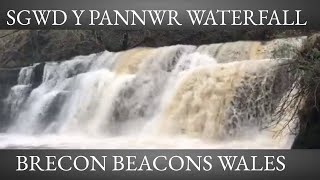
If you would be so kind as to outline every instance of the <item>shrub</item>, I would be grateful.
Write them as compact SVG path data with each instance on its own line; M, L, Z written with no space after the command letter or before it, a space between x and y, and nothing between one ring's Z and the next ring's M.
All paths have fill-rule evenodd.
M315 110L319 111L320 99L320 34L314 34L306 39L303 44L301 49L295 49L295 55L293 60L288 62L288 68L289 72L294 78L294 82L287 97L285 99L280 105L280 107L277 113L279 115L274 121L278 123L283 120L286 115L290 114L290 116L282 130L286 127L290 126L291 122L297 119L295 123L295 127L290 129L296 134L298 129L300 131L307 126L309 120L308 116ZM274 54L277 55L280 51L280 53L287 47L282 47Z

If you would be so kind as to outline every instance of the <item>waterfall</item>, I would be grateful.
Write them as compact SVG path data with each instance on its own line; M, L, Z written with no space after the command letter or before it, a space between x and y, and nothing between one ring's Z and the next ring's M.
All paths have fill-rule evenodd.
M276 110L293 83L292 79L283 64L294 57L294 49L299 48L305 38L301 38L279 39L266 42L244 41L198 46L179 45L155 48L138 48L116 53L107 51L87 56L79 56L67 61L38 64L21 69L17 85L11 88L9 95L4 101L4 107L6 111L9 124L0 135L0 147L4 148L11 147L94 148L98 147L109 148L194 148L288 148L290 141L289 134L279 143L273 138L272 130L264 128L275 118Z

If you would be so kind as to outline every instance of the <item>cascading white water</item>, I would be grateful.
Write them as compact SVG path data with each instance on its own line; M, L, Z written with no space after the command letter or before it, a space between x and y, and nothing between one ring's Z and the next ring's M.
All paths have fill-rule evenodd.
M62 148L288 148L290 144L289 135L280 142L274 139L270 130L261 130L262 126L268 123L272 117L283 96L291 86L287 73L278 69L282 61L274 58L272 50L277 50L285 44L295 48L301 44L303 38L295 38L263 42L241 42L207 45L198 47L181 45L157 48L138 48L118 53L106 52L85 56L80 56L68 61L60 62L49 62L44 65L42 81L39 86L33 87L32 78L36 65L22 68L19 76L18 85L14 86L5 101L5 107L9 114L10 126L0 135L0 147L31 148L43 147ZM284 58L292 58L289 50Z

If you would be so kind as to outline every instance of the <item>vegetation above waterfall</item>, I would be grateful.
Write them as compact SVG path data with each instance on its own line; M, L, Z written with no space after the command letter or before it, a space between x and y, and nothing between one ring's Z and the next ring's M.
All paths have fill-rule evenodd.
M318 87L320 83L320 34L316 34L308 38L303 47L298 53L298 55L296 59L292 65L295 70L298 74L300 78L300 90L303 95L307 97L309 96L313 97L314 101L315 101L314 104L317 108L317 103L316 96L318 92Z
M290 117L286 125L288 125L292 122L295 122L295 127L291 129L298 134L293 145L293 148L319 148L320 146L320 72L320 34L313 34L306 39L300 49L296 49L295 52L294 60L287 64L289 71L294 78L294 83L291 89L291 97L287 96L285 100L284 100L278 113L283 119L287 111L291 113ZM276 54L280 52L280 54L284 52L287 47L278 50ZM277 120L278 122L281 118Z

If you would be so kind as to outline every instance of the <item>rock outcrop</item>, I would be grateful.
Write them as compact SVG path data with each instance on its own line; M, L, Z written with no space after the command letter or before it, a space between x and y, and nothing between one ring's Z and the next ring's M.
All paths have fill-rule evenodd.
M86 55L103 51L103 50L118 51L129 49L140 46L149 47L155 47L179 44L189 44L196 45L243 40L267 40L277 38L304 35L312 31L277 31L263 30L241 31L181 31L177 30L173 31L161 31L141 30L137 31L111 30L17 30L11 31L0 31L0 67L19 67L29 65L37 62L58 61L66 60L78 55Z

